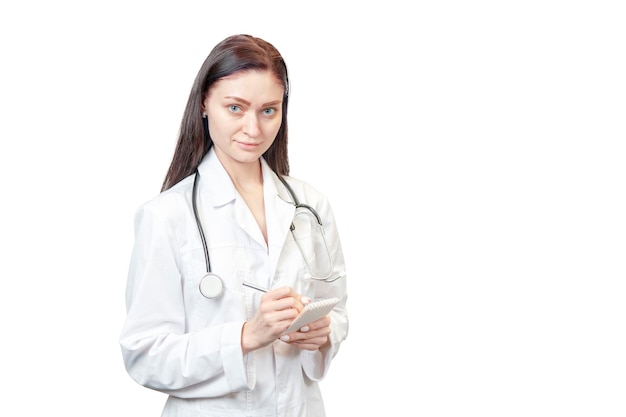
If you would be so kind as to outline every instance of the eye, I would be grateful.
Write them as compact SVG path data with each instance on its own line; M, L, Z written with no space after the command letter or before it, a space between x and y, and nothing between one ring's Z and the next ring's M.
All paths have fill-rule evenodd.
M264 115L269 116L274 115L276 113L276 109L274 108L266 108L268 109L264 109L263 112Z
M228 107L230 111L234 113L238 113L241 112L241 108L237 105L229 105Z

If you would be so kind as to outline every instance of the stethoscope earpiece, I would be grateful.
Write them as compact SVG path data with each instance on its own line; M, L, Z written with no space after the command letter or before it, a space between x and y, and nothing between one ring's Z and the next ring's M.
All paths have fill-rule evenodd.
M223 290L223 283L220 277L213 273L209 272L204 276L200 282L199 289L201 294L205 297L211 299L217 298L222 294Z

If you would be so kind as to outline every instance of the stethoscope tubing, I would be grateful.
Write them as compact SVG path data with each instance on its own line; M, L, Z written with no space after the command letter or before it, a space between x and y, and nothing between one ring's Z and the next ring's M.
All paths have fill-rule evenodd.
M196 222L201 239L205 257L206 269L207 273L211 273L210 257L209 259L208 247L203 229L198 212L196 199L198 179L198 173L196 169L196 173L194 179L192 193L192 206Z
M210 299L219 297L222 294L224 285L222 279L216 274L211 271L211 267L209 253L205 234L200 219L197 206L197 193L199 172L196 168L191 197L192 203L192 207L196 223L203 247L206 269L206 274L200 282L199 289L202 295ZM278 177L289 193L296 208L305 208L314 216L318 224L323 228L322 222L318 213L311 206L300 203L294 191L284 178L278 174ZM242 281L244 286L263 292L267 292L267 289L256 285L247 281ZM293 232L294 227L293 222L290 227Z

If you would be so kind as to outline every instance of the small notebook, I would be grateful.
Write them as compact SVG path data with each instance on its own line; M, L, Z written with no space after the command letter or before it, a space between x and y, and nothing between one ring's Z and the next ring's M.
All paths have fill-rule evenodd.
M298 330L305 325L317 320L329 314L330 311L339 303L340 299L336 297L332 298L320 300L307 304L304 308L285 331L280 335L284 335Z

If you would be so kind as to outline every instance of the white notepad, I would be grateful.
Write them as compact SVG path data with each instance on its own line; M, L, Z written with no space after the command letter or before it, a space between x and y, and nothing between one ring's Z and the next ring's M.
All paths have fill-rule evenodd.
M286 330L281 335L281 336L298 330L305 325L317 320L325 316L339 303L340 299L335 297L333 298L320 300L307 304Z

